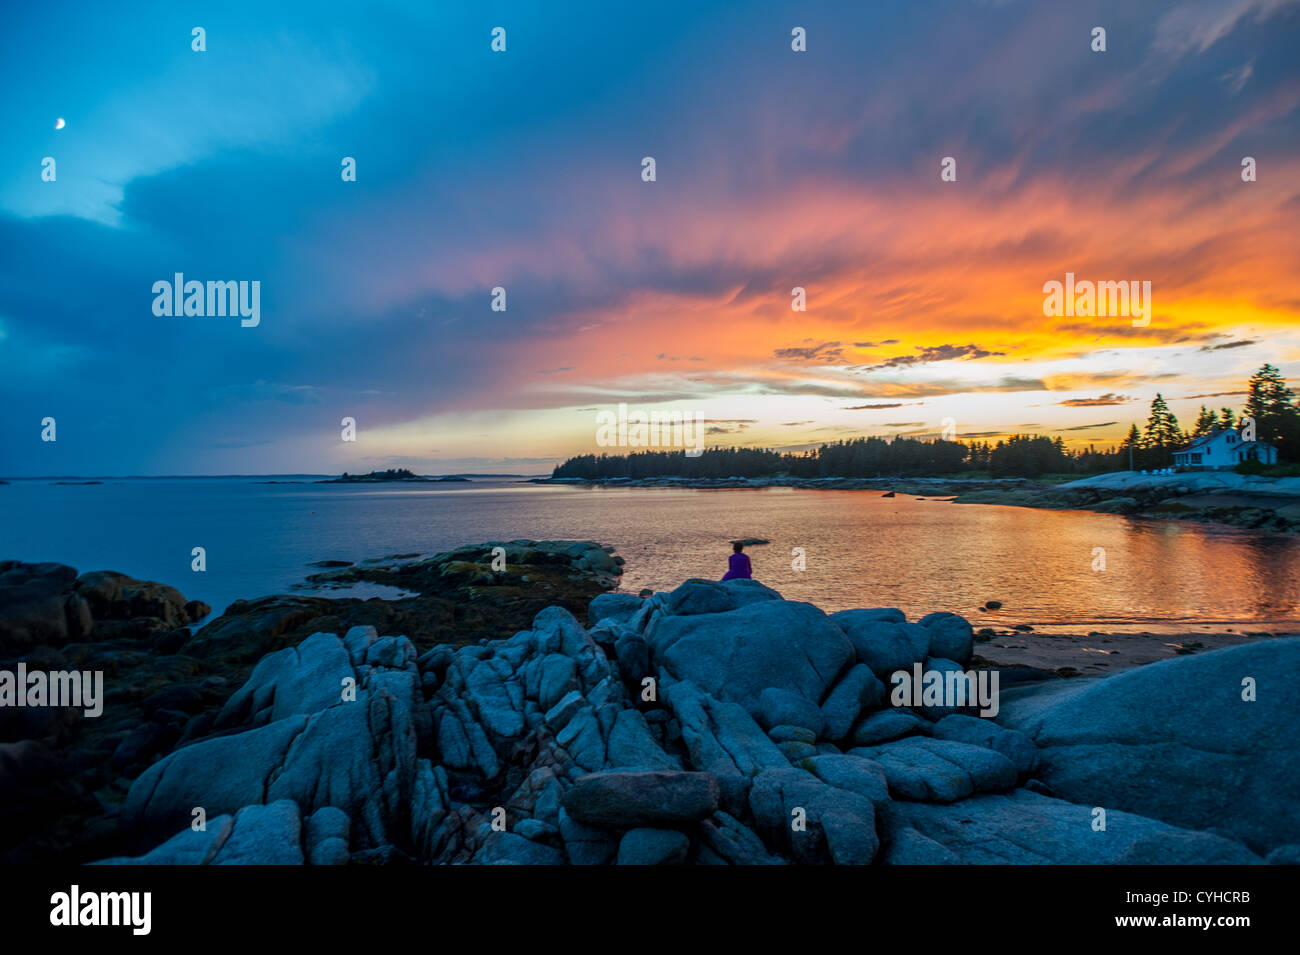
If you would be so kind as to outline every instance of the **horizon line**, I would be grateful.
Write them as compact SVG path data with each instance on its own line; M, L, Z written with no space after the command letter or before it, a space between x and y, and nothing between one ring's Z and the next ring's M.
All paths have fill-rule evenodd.
M183 478L190 479L205 479L302 477L339 477L343 474L353 474L353 472L281 472L277 473L184 474L85 475L72 474L19 476L0 475L0 481L23 480L162 480ZM481 472L464 471L441 474L423 474L412 472L418 477L476 477L483 478L532 477L547 476L541 473L531 474L508 472ZM374 472L356 472L356 476Z

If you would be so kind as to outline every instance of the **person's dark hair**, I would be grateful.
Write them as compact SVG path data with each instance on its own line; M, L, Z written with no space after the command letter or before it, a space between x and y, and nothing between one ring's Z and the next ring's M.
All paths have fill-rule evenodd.
M733 542L733 552L738 553L742 552L744 544L740 542Z

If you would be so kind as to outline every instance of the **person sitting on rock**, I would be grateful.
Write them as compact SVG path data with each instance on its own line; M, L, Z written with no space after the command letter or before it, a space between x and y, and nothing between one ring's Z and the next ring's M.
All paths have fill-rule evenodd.
M724 581L734 579L752 579L752 572L749 557L743 553L743 544L739 542L733 542L733 553L729 559L729 570L722 579Z

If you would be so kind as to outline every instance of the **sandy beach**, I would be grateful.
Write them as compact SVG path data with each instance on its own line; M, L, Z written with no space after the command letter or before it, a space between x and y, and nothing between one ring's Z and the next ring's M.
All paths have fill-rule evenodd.
M1064 628L1047 628L1026 633L999 629L993 637L977 637L973 665L1015 670L1026 668L1067 678L1107 675L1168 659L1277 638L1300 635L1300 625L1290 620L1280 625L1236 625L1232 628L1215 624L1183 625L1176 629L1137 626L1124 630L1093 631L1082 633L1059 632ZM1027 669L1021 678L1036 677Z

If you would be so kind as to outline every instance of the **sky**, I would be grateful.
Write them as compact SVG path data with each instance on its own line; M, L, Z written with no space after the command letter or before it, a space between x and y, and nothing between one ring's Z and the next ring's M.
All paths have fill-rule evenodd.
M597 413L617 408L704 416L708 443L794 449L861 435L937 436L947 422L967 441L1030 431L1109 449L1161 392L1186 427L1200 404L1241 406L1247 377L1266 360L1300 378L1300 0L1193 0L1177 3L926 0L874 4L729 2L586 3L223 3L29 4L9 8L0 53L0 476L352 473L380 468L541 473L571 455L621 449L597 447ZM190 280L260 282L260 319L155 314L153 285L178 273ZM1151 319L1044 315L1045 282L1076 280L1151 282ZM1242 181L1242 158L1256 160L1256 182ZM806 312L792 309L792 288L806 289ZM342 441L342 418L356 420L356 441ZM44 418L56 419L56 441L42 441ZM955 159L955 182L940 177L944 157ZM492 310L493 288L505 288L505 311ZM355 159L355 182L340 175L344 157ZM792 50L794 28L804 28L807 50ZM654 157L655 181L643 181L643 158ZM505 51L491 49L495 27L505 29ZM1105 28L1106 51L1093 51L1096 26Z

